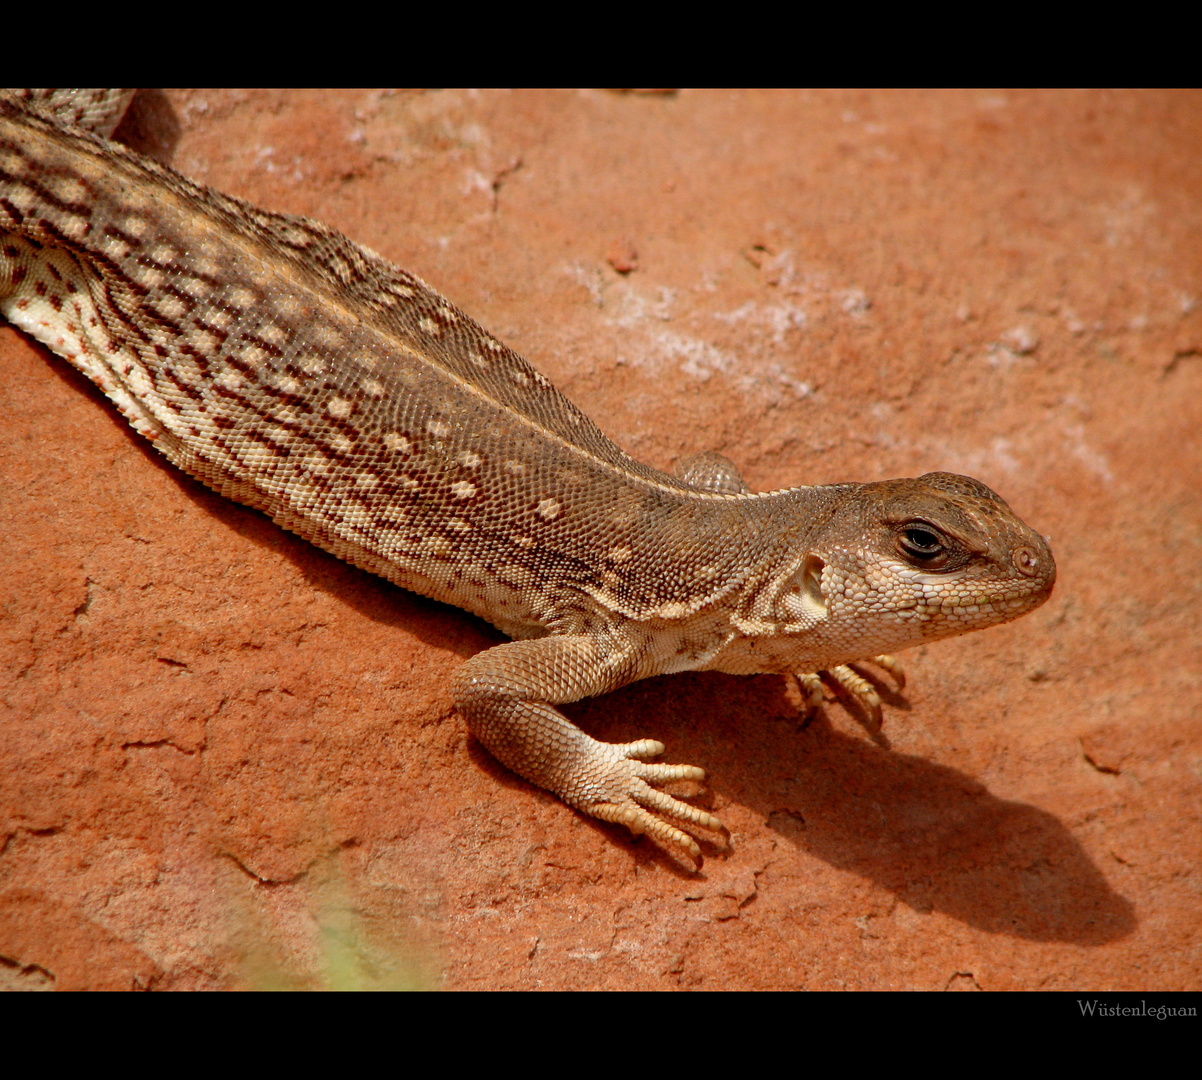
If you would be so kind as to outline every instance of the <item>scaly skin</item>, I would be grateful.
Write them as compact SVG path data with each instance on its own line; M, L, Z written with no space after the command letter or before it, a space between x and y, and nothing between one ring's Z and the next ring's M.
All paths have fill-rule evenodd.
M731 462L701 454L670 476L631 459L527 363L423 282L315 221L269 213L196 185L173 171L13 97L0 96L0 314L85 372L166 458L226 496L255 507L327 551L403 586L479 614L516 639L468 660L455 679L455 700L476 736L507 766L588 814L647 833L680 855L699 860L699 845L681 826L721 830L718 819L656 789L656 783L704 777L699 767L646 763L664 748L651 738L616 746L589 738L554 707L653 675L686 670L810 674L827 669L873 710L875 691L844 664L1007 621L1039 606L1051 592L1056 568L1047 544L982 483L952 474L751 494Z

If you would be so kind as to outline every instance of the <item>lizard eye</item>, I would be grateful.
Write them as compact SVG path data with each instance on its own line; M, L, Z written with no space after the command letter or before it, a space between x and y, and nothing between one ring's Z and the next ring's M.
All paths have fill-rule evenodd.
M947 550L942 536L929 526L921 522L913 522L904 527L898 535L898 546L902 554L910 560L924 566L938 565L947 557Z

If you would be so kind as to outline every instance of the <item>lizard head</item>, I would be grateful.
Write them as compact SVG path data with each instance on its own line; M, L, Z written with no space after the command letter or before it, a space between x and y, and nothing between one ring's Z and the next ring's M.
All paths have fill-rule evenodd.
M917 478L840 486L841 495L801 541L803 555L768 591L774 636L792 637L825 664L844 662L1010 621L1036 608L1050 596L1056 576L1055 562L1045 539L1020 520L999 496L977 479L938 471Z

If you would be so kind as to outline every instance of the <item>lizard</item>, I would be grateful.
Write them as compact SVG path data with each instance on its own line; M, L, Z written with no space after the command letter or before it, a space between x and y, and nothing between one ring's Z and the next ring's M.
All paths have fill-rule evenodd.
M0 314L83 372L169 461L226 497L255 508L328 552L406 589L476 613L511 638L466 660L452 680L455 705L475 737L508 768L586 814L651 836L669 852L702 865L696 831L725 831L719 818L661 789L671 781L705 779L699 766L655 762L666 746L652 737L616 745L591 738L556 707L655 675L692 670L795 675L813 693L825 671L876 713L880 696L847 664L871 658L897 673L892 651L1015 620L1051 595L1057 567L1047 542L980 480L947 472L869 483L848 482L752 493L731 461L716 453L698 454L667 474L629 457L537 370L423 281L313 219L273 213L207 188L107 137L128 99L0 94Z

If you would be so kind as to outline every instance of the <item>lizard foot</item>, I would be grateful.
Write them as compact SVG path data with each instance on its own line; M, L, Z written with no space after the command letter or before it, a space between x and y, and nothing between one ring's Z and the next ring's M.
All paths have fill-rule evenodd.
M699 867L702 862L701 850L694 838L665 819L670 818L705 829L726 834L725 826L713 815L654 788L650 784L682 779L700 781L705 778L705 771L695 766L648 763L637 759L654 756L664 752L665 746L656 740L644 739L633 743L608 745L606 774L599 784L598 798L577 804L586 812L602 820L624 824L636 835L646 833L669 850L686 856Z
M879 732L883 722L882 703L879 693L872 683L849 665L841 665L822 672L797 676L798 680L808 699L809 712L821 705L824 700L822 675L826 675L856 701L867 714ZM868 659L874 664L884 669L894 678L898 692L904 688L906 681L904 669L892 655L882 654Z

